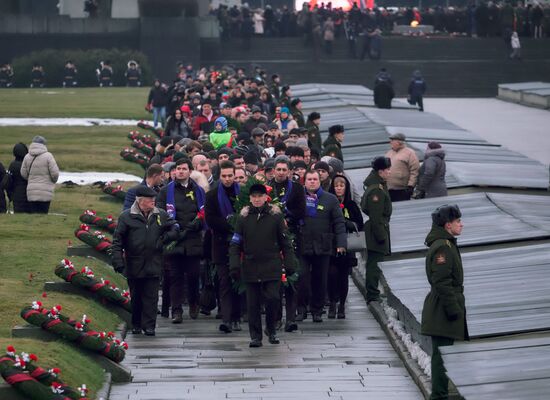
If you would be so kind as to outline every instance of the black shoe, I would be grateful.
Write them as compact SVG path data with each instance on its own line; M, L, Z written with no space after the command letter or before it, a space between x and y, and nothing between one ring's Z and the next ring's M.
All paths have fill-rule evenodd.
M279 319L276 323L275 329L278 330L280 330L282 327L282 321L280 320Z
M262 341L258 339L254 339L250 341L249 346L251 348L258 348L263 346Z
M280 340L278 338L275 334L271 334L270 336L269 334L269 339L268 339L270 344L280 344Z
M323 322L323 320L321 314L313 314L313 322L315 323L319 323Z
M223 318L222 314L218 312L215 316L215 319L223 319Z
M287 321L285 324L285 332L292 332L297 330L298 328L298 326L296 322L292 321Z
M345 313L345 303L340 302L338 307L337 318L340 319L344 319L346 318Z
M232 331L232 329L229 323L223 323L219 325L219 331L226 333L231 333Z
M155 330L150 328L148 328L144 330L144 334L147 336L155 336Z
M307 319L307 311L303 310L299 310L297 313L295 320L299 322L303 321L303 320Z
M199 306L197 305L190 305L189 308L189 314L190 318L194 320L198 318L199 312Z
M328 318L331 319L335 319L336 317L336 304L335 302L331 302L329 306L328 314Z
M175 311L177 312L173 312L173 316L172 321L173 324L180 324L183 322L183 318L182 311Z
M167 311L162 311L160 315L162 316L160 317L169 318L169 312Z
M367 299L367 305L371 303L372 302L380 302L380 298L379 297L377 298L371 299Z
M138 327L134 327L133 329L132 327L132 334L140 334L142 333L142 329Z
M242 331L241 325L239 321L233 321L231 325L231 329L234 331Z
M211 311L209 311L205 309L200 309L200 313L207 316L211 315Z

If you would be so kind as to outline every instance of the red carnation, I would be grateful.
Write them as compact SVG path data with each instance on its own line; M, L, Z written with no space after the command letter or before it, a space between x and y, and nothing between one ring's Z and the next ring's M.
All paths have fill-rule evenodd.
M203 207L197 214L197 218L202 221L203 220L205 219L205 212Z
M14 346L10 345L8 346L7 346L6 350L8 351L6 352L15 353L15 349Z
M60 306L59 304L54 307L59 311L63 310L62 309L61 304Z
M273 188L272 187L268 185L264 185L266 189L268 195L272 192Z
M45 292L43 292L42 295L43 298L46 298L47 297L47 293Z
M50 371L52 371L52 373L56 374L56 375L61 373L61 372L60 368L54 368Z
M284 283L287 282L287 278L285 273L283 273L281 277L281 281Z
M32 352L29 356L30 360L36 362L38 361L38 357L34 354Z
M343 207L345 207L343 203L340 203L340 208L343 209L345 208Z

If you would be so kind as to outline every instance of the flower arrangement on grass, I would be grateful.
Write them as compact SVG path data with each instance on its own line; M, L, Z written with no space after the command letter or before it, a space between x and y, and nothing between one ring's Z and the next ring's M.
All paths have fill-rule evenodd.
M93 225L105 230L113 234L117 226L117 222L112 215L108 215L105 217L99 217L94 210L87 210L82 214L81 214L79 218L82 223L89 225Z
M87 244L93 248L97 251L110 255L111 252L112 242L103 232L99 231L95 231L91 232L89 225L85 224L81 224L75 231L75 235L78 239Z
M144 121L139 121L137 125L140 128L148 130L152 132L160 138L162 138L164 135L164 130L161 128L156 128Z
M74 264L69 259L63 259L55 269L55 274L66 281L71 283L76 286L83 288L98 295L104 302L108 302L119 306L131 313L131 298L128 290L122 290L108 280L101 278L96 278L92 269L86 266L79 270L75 268Z
M143 142L139 140L134 139L131 145L136 149L142 153L149 158L151 158L154 154L155 153L154 148Z
M85 400L88 392L88 390L84 384L77 389L75 389L65 384L59 376L61 372L59 368L46 369L37 365L38 357L34 354L23 353L17 354L15 348L11 345L7 347L5 355L0 358L0 373L5 381L26 397L33 399L46 400L64 400L68 399Z
M117 363L121 362L125 356L125 352L128 347L126 343L116 338L113 332L97 332L89 329L88 326L90 320L84 315L81 320L75 320L61 314L62 307L57 305L48 310L42 306L41 301L34 301L31 305L23 308L20 315L26 321L77 345L77 346L102 355Z
M138 140L148 145L153 148L155 148L158 142L158 139L152 136L147 134L143 134L138 131L132 131L128 134L128 138L132 140Z
M127 161L136 163L141 166L145 169L147 167L150 158L143 154L133 149L129 148L123 148L125 149L121 150L120 155L123 159Z
M111 182L107 182L103 188L103 192L114 197L123 201L125 201L124 200L126 196L126 191L124 191L122 186L121 185L113 186Z

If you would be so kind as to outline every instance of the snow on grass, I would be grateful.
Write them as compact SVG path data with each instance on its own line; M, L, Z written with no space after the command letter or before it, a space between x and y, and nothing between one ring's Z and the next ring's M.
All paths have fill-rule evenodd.
M116 119L90 118L0 118L0 126L135 126L139 122L138 120ZM148 122L152 124L152 121L145 121Z
M122 173L114 172L64 172L62 171L58 180L59 183L70 181L80 185L84 185L91 184L98 181L107 182L115 181L136 182L141 182L143 178L134 175Z

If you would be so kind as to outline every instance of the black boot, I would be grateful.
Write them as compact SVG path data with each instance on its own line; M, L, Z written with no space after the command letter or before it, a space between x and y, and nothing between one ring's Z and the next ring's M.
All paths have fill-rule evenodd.
M328 318L331 319L335 319L336 317L336 302L330 302L328 312Z
M338 307L337 318L340 319L344 319L346 318L345 313L345 302L340 302Z

